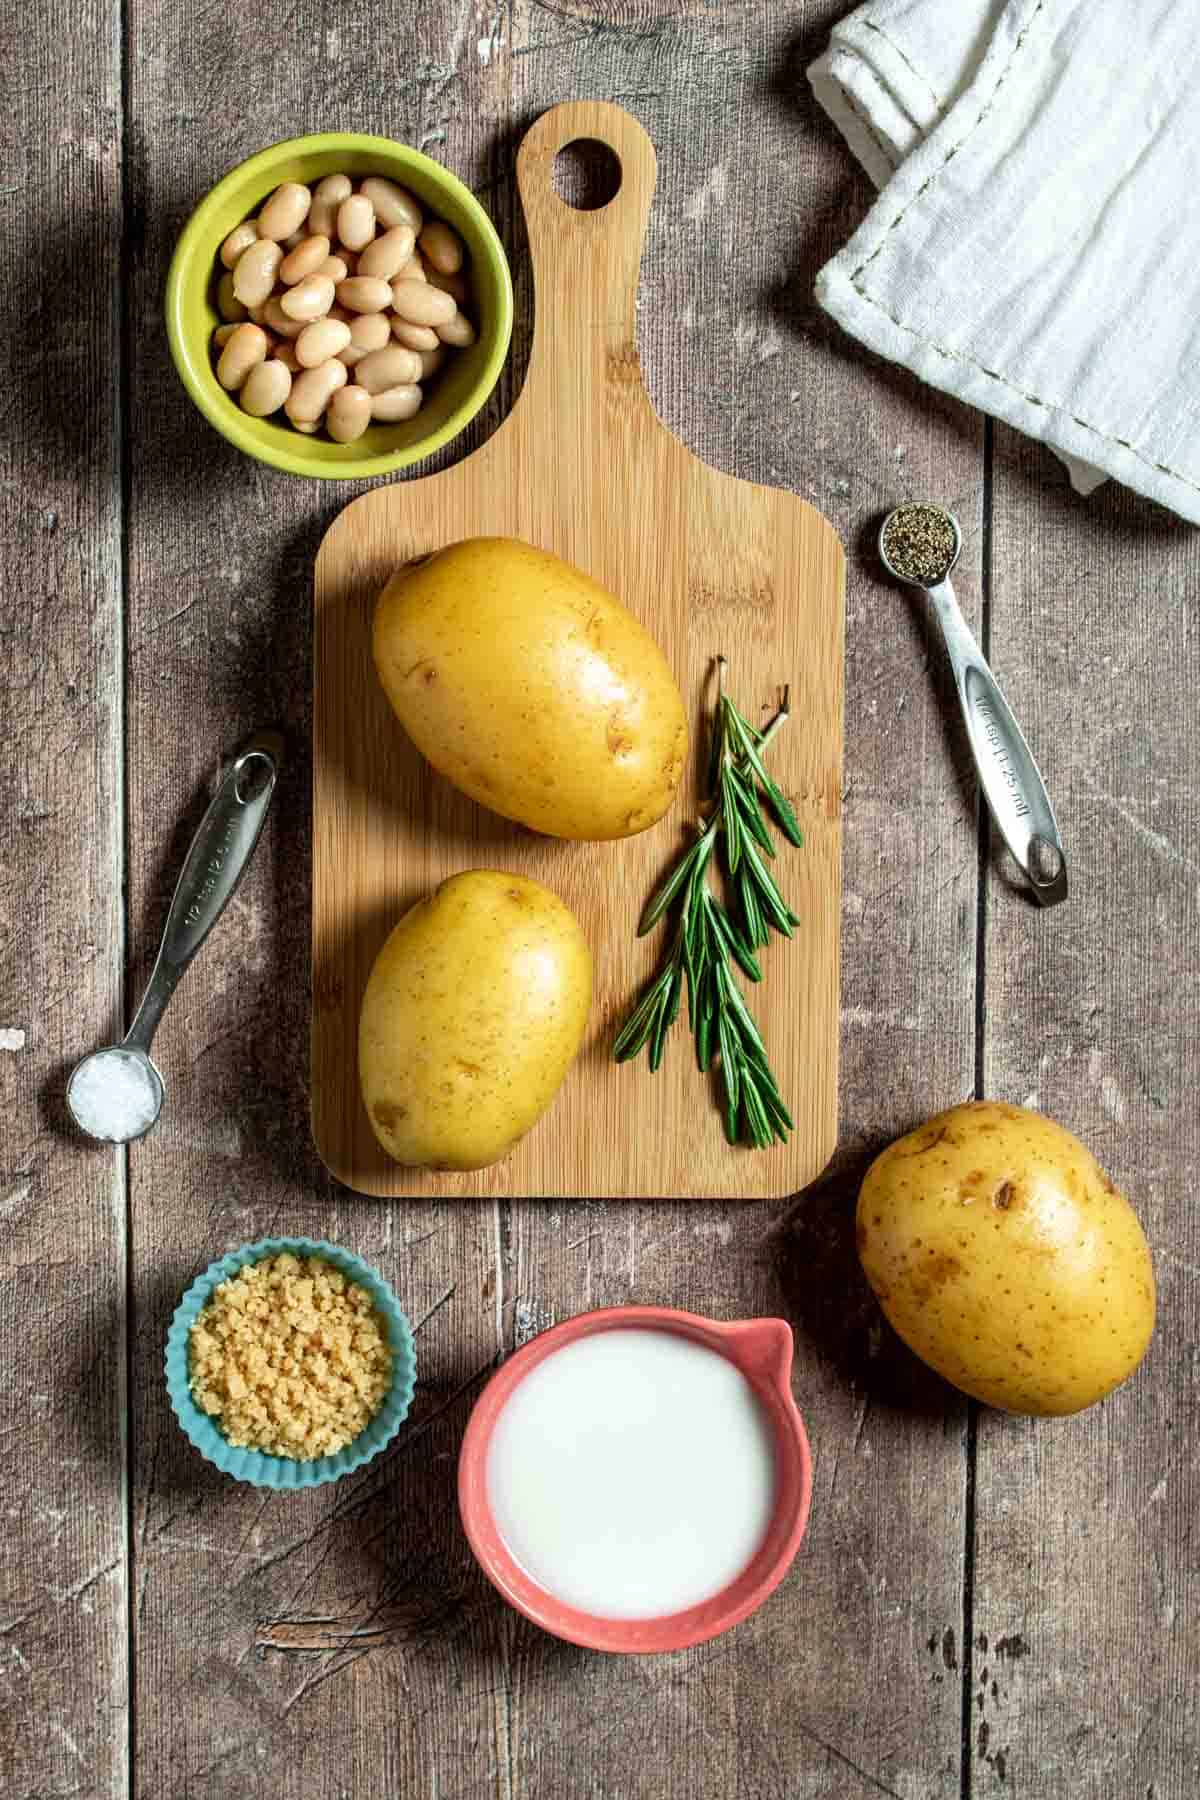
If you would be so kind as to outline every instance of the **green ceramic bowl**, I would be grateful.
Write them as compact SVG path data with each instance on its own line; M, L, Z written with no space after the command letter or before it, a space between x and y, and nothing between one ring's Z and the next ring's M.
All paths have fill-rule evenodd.
M513 309L511 277L503 248L488 215L467 188L451 172L420 152L386 138L343 133L325 133L285 141L249 159L223 178L194 211L181 236L168 273L165 307L170 350L184 385L203 414L235 447L288 473L319 478L357 478L391 474L427 456L458 434L481 409L496 384L509 347ZM447 358L420 412L408 422L373 425L359 440L345 445L298 433L284 420L251 418L217 382L210 347L211 332L220 322L215 305L219 247L232 227L253 213L277 185L288 180L311 184L338 170L353 176L380 174L396 180L460 234L467 248L477 313L476 344Z

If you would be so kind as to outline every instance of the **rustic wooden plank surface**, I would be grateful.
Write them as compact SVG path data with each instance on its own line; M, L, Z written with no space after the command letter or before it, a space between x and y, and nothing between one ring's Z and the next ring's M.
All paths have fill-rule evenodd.
M80 8L4 9L0 29L4 329L0 335L5 427L0 462L0 528L7 587L0 638L0 730L5 746L0 805L6 847L0 886L0 1361L0 1521L0 1787L11 1795L123 1795L127 1791L125 1493L121 1410L126 1379L124 1155L81 1145L67 1128L62 1097L65 1072L83 1048L110 1041L121 1011L121 503L117 389L121 200L119 67L109 5L88 0Z
M635 1300L684 1305L728 1318L773 1311L793 1320L798 1344L797 1394L819 1448L811 1530L792 1579L736 1636L645 1668L566 1651L522 1625L512 1719L513 1793L546 1799L594 1793L631 1800L704 1796L957 1796L961 1724L958 1678L965 1457L963 1408L884 1346L854 1261L850 1227L853 1184L867 1148L972 1083L976 847L972 812L958 812L958 786L925 678L896 682L923 654L924 634L904 600L878 584L858 553L864 524L914 484L952 492L966 522L980 513L982 427L959 409L917 406L915 385L883 376L869 415L857 405L858 370L810 305L811 275L850 230L868 192L813 111L800 76L839 7L688 9L665 21L647 7L625 8L626 28L565 31L541 6L521 15L510 54L516 112L527 118L569 93L603 93L636 110L659 150L658 194L642 268L639 345L652 400L696 455L744 477L793 487L833 519L849 549L841 1157L833 1178L803 1205L513 1206L508 1241L524 1332L587 1306ZM880 1084L879 1046L899 1037L905 1050ZM904 1685L904 1707L879 1706L889 1680Z
M386 1564L360 1552L364 1519L320 1501L259 1505L195 1469L149 1383L137 1414L139 1791L235 1792L249 1747L268 1792L334 1792L337 1771L377 1753L364 1719L392 1700L401 1726L387 1736L394 1782L404 1792L434 1763L442 1792L717 1794L802 1772L814 1792L833 1779L851 1794L933 1778L935 1793L958 1787L959 1699L943 1646L961 1618L962 1415L936 1393L932 1426L914 1438L887 1382L872 1423L872 1342L860 1284L852 1320L805 1318L805 1264L850 1277L843 1196L816 1231L757 1208L733 1229L720 1208L685 1221L642 1207L633 1224L603 1207L394 1212L334 1196L310 1162L291 1006L271 1002L269 975L299 959L307 893L263 898L263 862L244 891L242 927L262 949L257 985L236 978L236 946L216 939L172 1028L189 1087L178 1119L210 1118L208 1144L169 1124L134 1169L136 1261L161 1273L160 1300L139 1310L139 1366L150 1368L173 1295L207 1255L262 1228L325 1230L391 1267L386 1239L442 1231L417 1251L455 1293L426 1329L440 1353L427 1404L453 1403L433 1434L441 1475L431 1531L428 1452L418 1441L364 1512L371 1544L391 1543ZM563 1649L503 1614L466 1561L447 1503L450 1458L468 1398L451 1398L496 1349L593 1300L671 1295L733 1314L784 1306L824 1344L801 1380L826 1451L812 1565L748 1632L744 1658L717 1644L649 1671ZM416 63L444 85L438 124L420 83L408 114L378 110L358 122L414 139L443 128L438 154L500 199L499 221L520 254L510 195L511 125L567 94L609 94L641 109L666 165L643 278L642 351L657 404L697 451L760 479L789 482L847 521L855 504L842 469L866 463L876 505L893 497L897 446L946 471L968 517L977 507L979 426L938 414L912 431L910 390L892 393L864 447L839 438L853 366L837 359L815 379L823 444L816 464L805 452L810 367L796 328L808 318L788 292L794 255L816 263L845 231L863 192L813 133L793 45L746 13L568 30L541 8L494 23L437 7L420 14ZM147 850L172 830L174 800L204 773L200 747L237 741L265 692L287 727L307 714L306 615L270 566L280 541L298 544L284 583L295 582L316 497L261 473L206 439L184 487L148 445L134 469L134 618L131 777ZM954 771L933 762L921 790L951 861L938 857L942 893L921 910L916 945L867 913L881 889L909 884L914 917L926 871L850 863L874 954L849 988L852 1022L899 1004L919 1047L905 1095L908 1114L935 1104L943 1045L957 1086L970 1081L975 861L970 823L953 850ZM187 198L254 143L328 119L329 88L360 96L367 43L313 69L301 51L253 59L252 121L216 150L173 111L210 68L215 46L201 33L167 93L137 70L154 68L164 21L150 14L140 24L133 110L155 126L146 207L153 244L140 294L147 313ZM147 319L138 407L197 437ZM785 183L793 162L828 173L831 194L797 246ZM895 991L887 967L915 953L958 968L932 1005ZM708 175L748 109L756 124L737 167L756 184L727 206ZM192 683L215 654L231 678L189 698L187 744L152 686ZM876 1686L897 1662L912 1670L918 1695L901 1730L871 1706ZM889 1507L864 1530L857 1491L938 1494L916 1518ZM646 1759L637 1733L611 1727L634 1707L675 1750ZM724 370L719 409L693 401L692 358ZM866 803L892 813L903 799L886 758ZM924 692L896 724L919 741L937 727ZM911 646L912 621L889 595L883 642ZM348 1636L365 1617L387 1628L354 1666ZM531 303L521 255L518 371L527 352ZM270 1156L253 1141L275 1105L285 1119ZM198 551L218 478L224 500L215 539ZM783 404L790 425L787 462L765 420ZM830 1660L855 1664L832 1705L825 1670ZM745 292L727 292L727 266L746 246ZM303 845L271 838L269 854L290 870ZM277 1080L249 1122L245 1113L268 1070ZM175 1698L186 1685L206 1701L181 1717ZM212 1570L242 1553L229 1591ZM449 1594L453 1630L428 1621ZM154 185L170 180L171 205L150 203ZM171 1628L200 1607L204 1631ZM215 1148L226 1193L211 1199ZM151 1194L178 1194L166 1217ZM282 792L275 833L291 818Z
M1200 539L1185 524L1113 485L1081 505L1050 454L998 430L991 623L997 669L1042 761L1068 850L1073 894L1060 913L1041 918L994 877L989 887L986 976L988 1093L1043 1109L1079 1133L1137 1207L1154 1248L1160 1319L1146 1365L1133 1383L1081 1418L1045 1426L980 1412L976 1487L972 1674L973 1795L1184 1800L1200 1788L1200 1725L1196 1702L1200 1561L1195 1525L1200 1477L1194 1427L1200 1390L1200 1231L1194 1201L1200 1139L1192 1084L1199 998L1200 764L1192 698L1200 670L1193 611L1200 584Z
M451 34L468 21L428 7L397 37L392 21L325 23L317 7L274 23L217 9L193 18L174 4L131 8L132 204L146 228L132 283L134 358L130 517L129 782L131 815L130 922L139 978L145 974L180 855L218 765L256 725L279 726L289 755L265 837L236 902L180 991L156 1044L172 1102L159 1130L131 1159L135 1342L132 1450L136 1792L147 1797L421 1792L433 1767L480 1793L495 1759L495 1609L485 1607L452 1506L453 1458L472 1394L497 1351L495 1215L491 1206L385 1208L349 1197L326 1179L310 1143L307 1102L311 557L335 509L353 493L293 481L257 467L229 448L195 416L169 363L158 310L170 248L192 205L228 167L264 144L334 119L418 143L438 134L452 77ZM267 1233L323 1237L352 1247L387 1273L419 1330L418 1396L403 1440L386 1461L337 1487L286 1499L235 1486L205 1466L181 1438L165 1402L160 1374L163 1337L181 1288L217 1254ZM459 168L474 183L487 176L489 151L482 126L467 135Z
M9 1120L0 1190L0 1347L19 1370L3 1401L10 1458L0 1628L0 1765L6 1794L162 1797L502 1796L502 1800L934 1800L991 1795L1191 1800L1200 1782L1195 1706L1197 1230L1189 1203L1198 1154L1188 1055L1197 1015L1194 693L1195 534L1122 494L1073 500L1049 458L1000 432L992 471L980 420L858 352L811 308L812 275L859 220L871 196L801 81L843 0L760 7L709 0L429 0L411 9L186 10L173 0L6 18L9 368L13 404L0 507L11 566L3 695L12 758L0 1048ZM455 456L492 431L521 385L533 306L511 165L519 134L545 105L595 94L635 110L659 148L659 192L643 268L638 338L650 393L666 422L716 467L794 488L835 520L849 551L841 1148L830 1179L792 1205L381 1203L347 1197L319 1169L307 1124L309 605L312 553L349 489L301 485L246 463L195 416L169 366L158 308L171 245L192 204L226 168L268 141L335 122L423 143L486 198L514 261L519 327L505 380ZM454 1457L469 1404L495 1358L556 1318L622 1299L674 1302L728 1317L777 1310L797 1329L797 1389L817 1452L812 1528L793 1575L756 1618L712 1646L647 1662L595 1657L544 1637L503 1608L471 1564L453 1510ZM969 1411L883 1330L855 1265L849 1225L857 1179L871 1150L927 1112L976 1089L1038 1104L1081 1132L1136 1198L1156 1246L1162 1323L1138 1383L1083 1419L1040 1426ZM161 1342L179 1291L213 1256L268 1230L329 1236L379 1263L420 1325L418 1403L390 1458L339 1488L270 1499L215 1477L180 1439L161 1394ZM284 728L291 757L255 868L176 999L157 1045L170 1107L156 1135L129 1153L131 1411L127 1460L117 1414L124 1380L125 1163L66 1136L58 1101L65 1064L120 1023L122 795L128 805L130 992L144 979L179 858L223 757L265 723ZM981 910L976 800L939 656L921 612L876 577L870 529L888 503L922 492L948 499L968 528L960 597L989 627L996 662L1047 770L1072 855L1073 899L1040 919L990 871ZM81 296L66 318L35 244L48 216ZM124 175L126 367L118 358L116 266ZM128 757L121 773L122 579L128 588ZM125 1707L127 1579L134 1706ZM124 513L116 420L130 444Z

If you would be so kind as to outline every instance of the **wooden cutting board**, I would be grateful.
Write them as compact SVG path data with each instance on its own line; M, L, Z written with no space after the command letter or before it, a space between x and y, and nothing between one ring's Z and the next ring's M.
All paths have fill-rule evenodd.
M703 465L655 417L642 382L636 345L636 290L656 167L652 144L635 119L612 104L582 102L553 108L526 134L516 162L535 275L536 333L525 386L507 422L481 450L445 473L379 488L350 503L323 538L315 573L312 1116L317 1149L334 1176L360 1192L620 1197L777 1197L799 1190L822 1170L836 1142L844 591L844 555L831 525L797 496L739 481ZM657 638L685 693L699 747L716 652L729 657L731 692L754 721L767 719L790 681L793 717L771 747L770 764L795 805L807 837L802 851L781 844L776 873L802 923L791 945L774 939L750 999L796 1128L788 1146L757 1152L725 1145L713 1081L698 1074L685 1017L677 1024L661 1069L611 1063L610 1045L629 1003L662 954L662 932L635 939L640 908L680 848L696 802L695 782L657 828L615 845L542 840L475 806L432 771L404 736L376 682L369 630L376 596L397 565L451 542L482 534L515 535L560 554L613 591ZM555 888L578 914L595 953L595 997L589 1036L553 1108L501 1166L470 1175L403 1171L378 1149L359 1097L355 1047L360 998L375 955L402 910L450 874L472 867L517 869ZM576 139L601 140L620 159L621 188L603 209L579 212L558 197L552 176L556 153Z

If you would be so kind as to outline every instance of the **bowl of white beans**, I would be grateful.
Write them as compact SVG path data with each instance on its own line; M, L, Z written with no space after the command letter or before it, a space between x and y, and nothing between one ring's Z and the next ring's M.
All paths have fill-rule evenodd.
M330 133L289 140L246 160L218 183L192 214L177 245L167 281L166 318L172 356L186 388L200 410L235 447L286 472L320 478L358 478L392 473L432 453L459 433L485 404L503 368L512 328L512 284L504 249L483 207L454 175L423 153L383 137Z

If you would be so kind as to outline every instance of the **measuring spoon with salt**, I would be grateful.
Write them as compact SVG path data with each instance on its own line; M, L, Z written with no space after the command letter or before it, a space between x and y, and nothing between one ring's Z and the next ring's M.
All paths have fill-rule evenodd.
M899 506L886 516L879 534L879 552L885 567L898 581L922 588L931 602L945 642L976 767L992 817L1041 906L1048 907L1065 900L1068 891L1065 854L1045 784L1013 714L961 612L949 578L961 551L961 532L955 516L942 506L921 503Z
M153 1036L176 985L232 897L254 851L266 817L282 759L283 742L277 733L258 733L243 746L217 790L192 841L172 899L156 963L139 1009L122 1043L93 1052L76 1066L67 1085L67 1105L77 1126L101 1142L124 1143L143 1137L157 1121L166 1094L162 1076L148 1054Z

